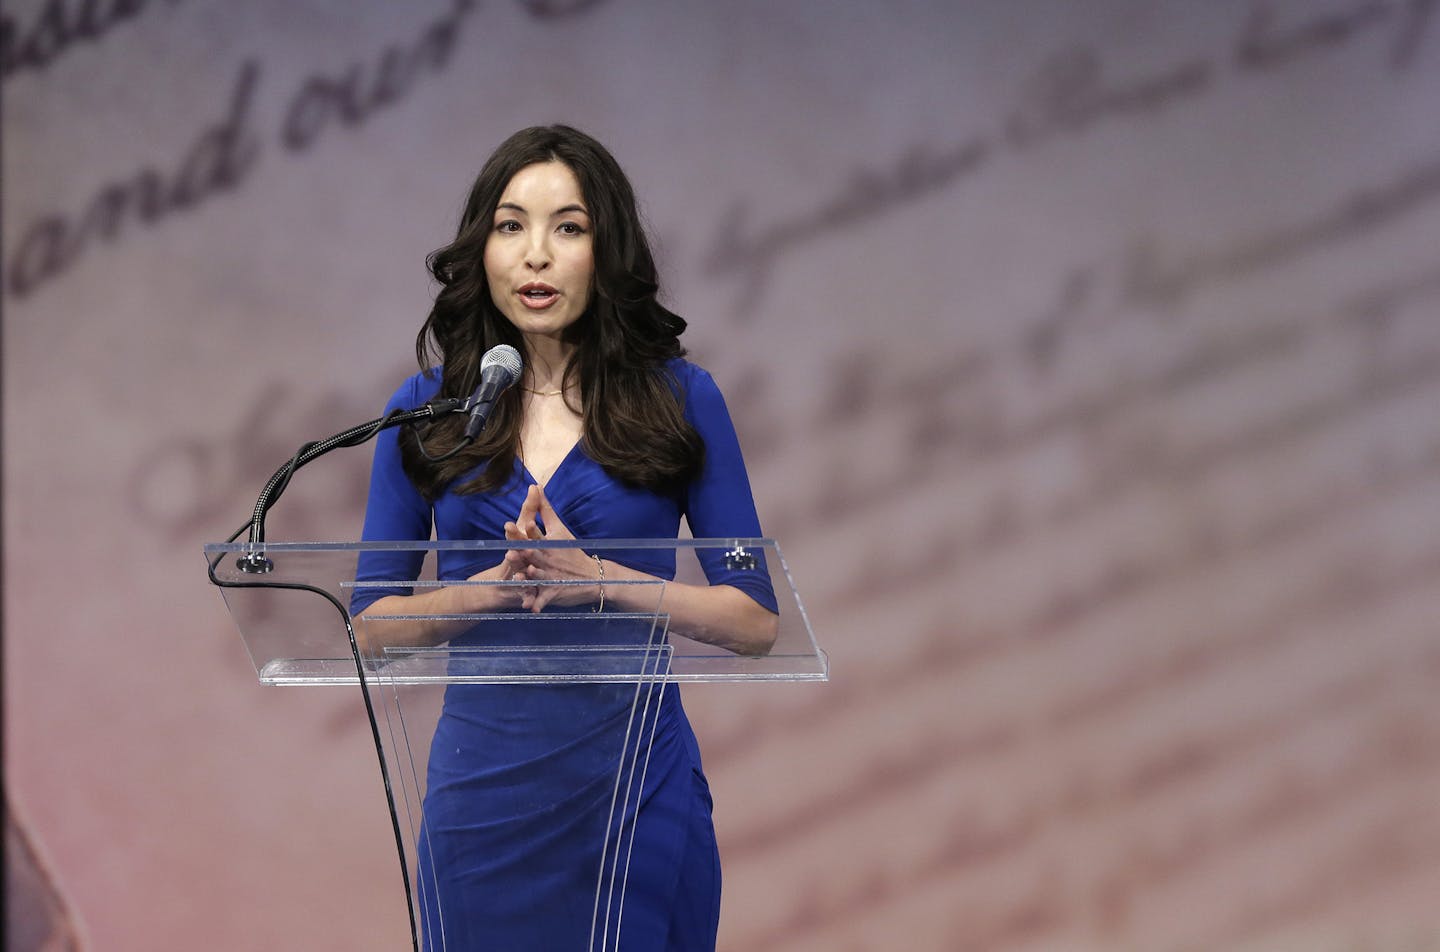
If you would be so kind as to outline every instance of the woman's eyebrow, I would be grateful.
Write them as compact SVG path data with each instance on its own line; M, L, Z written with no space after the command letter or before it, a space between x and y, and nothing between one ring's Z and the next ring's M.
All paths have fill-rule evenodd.
M586 208L578 204L571 204L562 207L553 212L552 216L575 212L579 212L588 216L589 212ZM528 210L516 203L510 202L502 202L496 205L496 210L506 209L511 210L528 215Z

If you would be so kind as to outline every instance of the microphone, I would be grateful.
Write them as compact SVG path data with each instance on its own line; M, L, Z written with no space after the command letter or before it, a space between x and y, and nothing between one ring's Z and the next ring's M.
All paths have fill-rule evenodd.
M465 442L473 441L484 428L496 398L519 379L523 365L518 351L510 345L502 344L491 348L481 357L481 382L468 402L469 416L464 433Z

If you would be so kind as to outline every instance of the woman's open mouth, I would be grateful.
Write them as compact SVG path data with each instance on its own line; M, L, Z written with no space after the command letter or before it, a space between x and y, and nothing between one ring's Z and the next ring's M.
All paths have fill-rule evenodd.
M529 283L519 288L518 293L525 307L536 310L542 310L552 305L559 298L559 292L553 287L540 283Z

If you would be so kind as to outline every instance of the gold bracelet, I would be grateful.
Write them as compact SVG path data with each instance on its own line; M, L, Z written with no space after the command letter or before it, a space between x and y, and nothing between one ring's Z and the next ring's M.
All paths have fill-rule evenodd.
M603 611L605 600L605 591L604 587L605 579L605 575L602 561L600 555L591 555L596 562L599 575L599 584L600 596L598 605L592 612L598 613Z

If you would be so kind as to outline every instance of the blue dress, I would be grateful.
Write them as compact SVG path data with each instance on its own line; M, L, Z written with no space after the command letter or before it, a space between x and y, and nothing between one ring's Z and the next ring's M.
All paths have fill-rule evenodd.
M424 815L417 853L416 889L426 952L442 950L582 950L602 947L630 952L713 949L718 924L720 873L708 790L695 737L673 684L637 700L636 684L564 686L450 685L428 760ZM668 363L689 420L705 442L705 461L698 478L672 496L618 483L576 445L546 483L546 497L577 539L676 538L683 515L695 537L757 538L761 533L739 445L722 396L708 373L685 360ZM363 534L365 540L424 540L433 532L439 540L501 539L535 480L517 459L512 478L496 493L444 494L431 506L403 473L395 429L378 436ZM701 558L710 583L734 585L772 611L777 609L766 572L731 571L717 558ZM362 558L357 575L362 581L416 578L421 567L410 553L368 553ZM663 550L587 550L659 578L674 578L674 555ZM464 579L499 562L496 553L446 553L437 564L440 579ZM434 398L440 380L417 373L397 390L386 410L416 407ZM641 764L630 792L616 790L616 755ZM624 895L623 916L615 915L612 885L603 874L618 853L629 869L612 882ZM409 590L364 589L351 606L355 614L383 595ZM541 630L551 642L586 636L529 627L527 641ZM654 727L649 751L635 749L634 737L642 735Z

